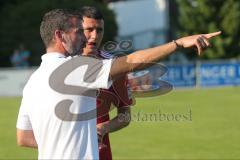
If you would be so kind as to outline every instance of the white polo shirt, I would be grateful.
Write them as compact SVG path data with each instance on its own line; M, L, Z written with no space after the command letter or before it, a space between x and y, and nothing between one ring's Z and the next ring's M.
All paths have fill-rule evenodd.
M83 65L75 69L70 67L78 62L72 57L66 57L59 53L48 53L42 56L42 62L40 66L32 75L24 88L22 102L21 104L17 122L17 128L24 130L33 130L38 146L38 159L45 159L99 159L98 151L98 147L96 127L96 116L85 120L80 118L72 117L66 114L64 110L57 111L57 107L62 101L69 102L62 106L60 104L60 109L68 105L69 103L69 113L76 115L90 111L96 112L96 98L91 96L84 95L78 95L78 93L71 91L80 86L94 89L96 91L97 88L107 88L111 85L111 81L109 81L109 74L112 62L112 60L102 60L102 68L97 68L91 67L91 72L95 72L100 69L97 75L97 78L91 76L94 74L85 75L86 73L87 65ZM50 78L60 66L67 63L68 63L67 69L74 70L65 77ZM64 75L66 71L64 69L57 74ZM68 87L62 85L61 80L63 78L64 83ZM50 85L51 82L56 85L54 87ZM85 62L87 59L82 57ZM60 111L60 115L56 113Z

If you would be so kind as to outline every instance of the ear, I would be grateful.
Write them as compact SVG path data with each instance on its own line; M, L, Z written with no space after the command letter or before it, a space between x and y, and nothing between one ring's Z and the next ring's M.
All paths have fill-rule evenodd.
M58 41L62 41L60 42L64 41L65 43L64 33L62 31L58 30L56 30L54 34L54 36L57 42Z

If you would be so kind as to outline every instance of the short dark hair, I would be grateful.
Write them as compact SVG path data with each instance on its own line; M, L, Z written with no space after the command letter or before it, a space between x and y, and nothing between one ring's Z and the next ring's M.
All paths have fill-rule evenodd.
M102 20L100 19L104 20L104 18L101 12L96 7L90 6L85 6L80 9L80 14L81 12L82 16L84 16L88 18L92 18L98 20Z
M54 32L57 30L68 31L73 27L74 27L72 23L71 18L77 18L81 20L82 20L82 17L80 13L76 11L72 10L62 9L55 9L46 13L43 18L41 23L40 30L40 34L43 41L46 47L47 47L52 44L51 43L53 39L54 35Z

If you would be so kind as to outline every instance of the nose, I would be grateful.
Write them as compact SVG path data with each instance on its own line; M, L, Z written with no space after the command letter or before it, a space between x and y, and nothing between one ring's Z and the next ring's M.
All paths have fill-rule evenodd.
M98 34L96 29L94 29L91 33L91 39L95 39L93 40L97 39L97 36Z

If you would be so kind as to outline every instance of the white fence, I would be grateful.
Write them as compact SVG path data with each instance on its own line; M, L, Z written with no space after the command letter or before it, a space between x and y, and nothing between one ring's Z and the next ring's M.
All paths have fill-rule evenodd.
M164 81L174 87L204 87L227 86L236 86L240 85L240 61L234 60L227 60L223 61L209 61L193 63L185 64L170 64L164 65L158 64L143 71L129 74L129 82L132 89L136 91L140 88L141 91L148 91L152 89L161 88L160 82ZM10 68L6 69L0 69L0 96L21 96L22 94L23 88L30 76L36 68L22 69L15 69Z
M17 69L7 68L5 69L1 69L0 72L0 96L21 96L22 94L23 88L30 76L36 68L22 69Z

